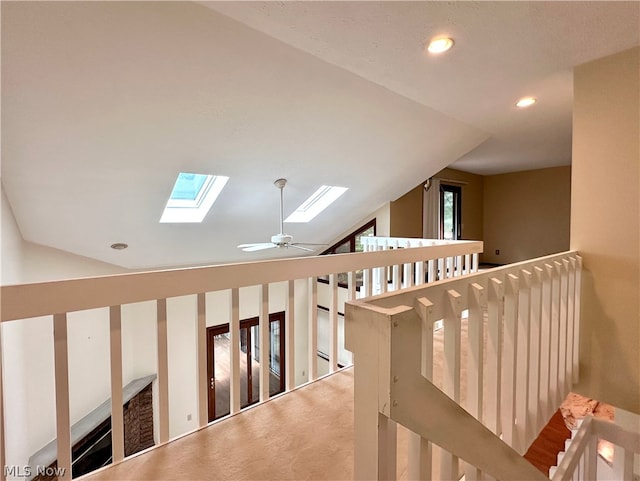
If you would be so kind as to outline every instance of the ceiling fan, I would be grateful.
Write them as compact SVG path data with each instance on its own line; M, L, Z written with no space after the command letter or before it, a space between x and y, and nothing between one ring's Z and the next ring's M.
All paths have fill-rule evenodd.
M271 238L271 242L259 243L240 244L237 247L247 252L251 252L275 248L294 248L305 251L312 252L315 250L303 246L322 246L327 244L299 243L294 243L292 235L286 234L285 235L283 226L284 222L283 190L287 181L286 179L279 179L274 182L274 184L280 191L280 233L272 236Z

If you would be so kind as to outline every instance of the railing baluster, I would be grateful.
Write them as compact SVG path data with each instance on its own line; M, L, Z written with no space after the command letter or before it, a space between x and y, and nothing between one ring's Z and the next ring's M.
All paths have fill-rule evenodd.
M516 349L518 320L517 319L519 294L519 278L515 275L510 273L505 276L504 312L503 321L502 363L500 412L501 412L501 429L503 440L521 454L522 447L515 445L515 385Z
M259 383L260 389L260 403L268 400L270 396L270 336L269 301L269 284L263 284L260 286L259 301L259 347L260 379ZM312 284L316 285L314 277ZM317 307L314 305L316 312L317 317Z
M569 390L571 390L573 383L573 349L574 327L574 307L576 298L575 287L575 258L570 256L568 266L568 282L567 287L568 291L567 296L567 354L566 358L567 374L567 381Z
M531 335L529 343L530 349L529 372L530 377L528 410L530 422L533 428L532 435L527 441L527 444L531 444L546 422L546 418L542 418L542 409L540 389L541 383L541 317L542 287L543 271L539 266L534 266L531 287L531 316L530 320L531 326L530 331Z
M433 282L438 279L437 278L436 265L437 265L435 260L433 259L429 259L427 263L428 267L427 271L428 277L427 282Z
M446 278L445 267L445 259L443 258L438 258L437 261L438 267L437 276L437 280L441 280Z
M486 415L487 416L485 425L496 434L500 434L500 406L501 392L500 388L501 370L501 360L500 351L502 332L502 303L504 287L501 281L496 278L490 278L488 291L488 332L486 356L486 386L487 390L485 399L487 408Z
M456 256L455 261L455 276L458 277L464 274L463 267L463 257L461 256Z
M296 374L295 365L295 280L288 280L288 291L286 307L286 324L287 324L285 332L286 352L286 368L287 372L286 379L286 386L287 390L293 390L296 385L295 372Z
M156 301L157 311L157 353L158 375L157 380L158 388L159 410L159 440L161 444L169 440L169 397L168 374L168 347L167 324L167 308L166 299L159 299Z
M528 414L529 390L529 369L530 351L529 340L531 336L530 327L531 301L531 283L532 273L524 269L520 273L520 278L518 300L518 315L516 372L515 378L516 382L515 390L516 396L515 414L517 419L516 432L517 445L521 448L521 455L525 451L530 444L529 439L531 436L532 430Z
M240 388L241 388L240 371L240 327L239 304L239 288L231 288L231 300L230 345L231 349L230 356L230 414L235 414L240 411L241 407ZM287 358L286 362L290 361Z
M66 313L54 314L53 319L54 349L55 383L56 415L57 451L57 468L64 470L61 476L57 477L61 481L68 481L72 479L71 464L71 443L70 420L69 389L68 358L67 317Z
M314 276L309 279L309 296L308 333L308 380L312 381L318 378L317 357L318 331L318 325L317 321L318 317L318 300L317 289L318 281ZM351 278L349 281L351 285Z
M540 415L545 421L549 419L553 408L550 398L550 363L551 353L550 349L551 331L551 306L552 298L551 293L552 289L551 272L551 265L545 264L542 275L541 308L541 334L540 343L541 347L540 360L540 406L541 410Z
M391 291L395 291L399 290L401 286L401 282L400 265L396 265L398 264L392 266L392 286Z
M483 351L484 341L484 323L483 308L485 301L485 295L484 288L480 285L476 283L472 283L469 287L468 299L469 297L468 333L467 378L467 410L477 419L483 421L483 361L484 355ZM469 464L466 465L465 479L468 481L475 481L482 478L482 474L479 469Z
M197 379L198 387L198 426L201 427L208 425L208 395L210 387L207 371L207 342L206 319L206 297L205 293L197 293L197 300L196 339L197 345L197 369L198 375Z
M433 449L432 444L426 439L415 433L411 432L409 440L408 463L407 471L409 479L432 480ZM422 339L421 350L421 373L427 380L432 381L433 377L433 346L434 342L433 329L433 321L430 314L432 306L432 302L425 298L416 299L414 307L421 320L421 335Z
M559 336L559 364L558 368L559 376L559 387L558 406L569 393L569 381L567 372L568 338L568 327L567 323L568 305L568 266L569 262L565 259L560 264L560 289Z
M560 318L559 320L560 304L560 278L559 263L554 262L551 273L552 279L552 296L551 315L550 374L550 407L554 408L560 405L559 378L559 359L560 355L559 350ZM550 418L554 411L548 412L547 418Z
M338 368L338 311L337 307L338 297L338 288L336 274L330 274L329 284L330 286L330 295L329 322L329 372L335 372Z
M121 461L124 457L123 389L122 358L122 339L121 316L121 306L110 306L110 364L111 386L111 430L112 458L114 463Z
M412 264L408 263L403 264L403 268L404 282L402 283L402 287L405 288L411 287L413 285L412 268Z
M446 294L445 306L444 331L443 386L443 392L448 395L456 402L460 403L460 358L461 336L461 314L462 310L461 299L461 295L454 290L448 290ZM441 460L441 468L440 475L442 479L451 480L455 480L459 479L458 468L458 458L450 453L443 450Z
M464 257L464 268L463 273L466 275L471 273L472 272L471 259L471 255L469 254L465 254Z
M425 282L425 262L423 261L419 261L415 263L415 285L423 285Z

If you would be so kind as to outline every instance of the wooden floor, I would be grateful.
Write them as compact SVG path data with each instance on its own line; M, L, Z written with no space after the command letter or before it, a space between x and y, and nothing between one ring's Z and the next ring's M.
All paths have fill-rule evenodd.
M550 467L557 465L557 455L560 451L564 451L565 444L565 440L571 436L571 432L566 426L561 412L559 409L551 418L538 437L530 447L524 456L527 460L548 477Z

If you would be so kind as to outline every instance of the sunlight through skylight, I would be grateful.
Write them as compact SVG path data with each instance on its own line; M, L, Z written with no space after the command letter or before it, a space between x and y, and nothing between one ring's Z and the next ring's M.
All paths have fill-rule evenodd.
M229 179L227 176L219 176L181 172L179 173L159 223L198 223L202 221L208 212Z

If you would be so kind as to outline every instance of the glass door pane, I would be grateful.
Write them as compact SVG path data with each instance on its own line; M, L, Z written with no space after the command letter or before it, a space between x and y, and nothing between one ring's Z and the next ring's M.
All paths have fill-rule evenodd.
M215 419L230 414L230 338L229 333L218 334L214 338L214 380L215 402Z

